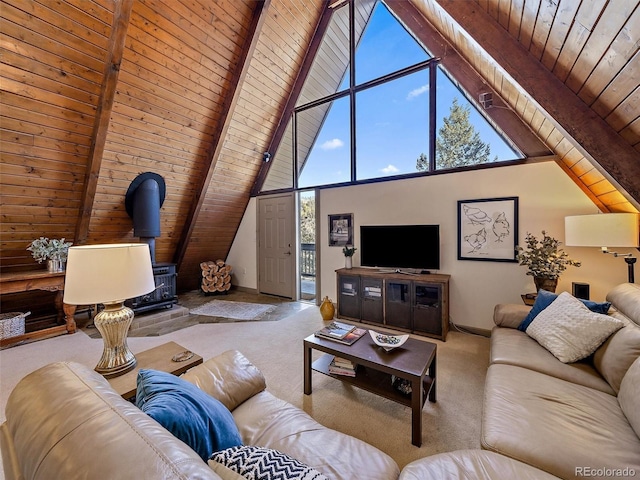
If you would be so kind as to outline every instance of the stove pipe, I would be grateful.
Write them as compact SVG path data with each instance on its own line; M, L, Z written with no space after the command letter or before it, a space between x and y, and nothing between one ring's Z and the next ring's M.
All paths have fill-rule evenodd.
M164 201L166 190L164 179L159 175L151 172L147 172L140 175L131 183L125 197L125 205L127 212L133 221L134 231L134 235L140 237L141 241L148 244L150 251L152 264L155 264L155 237L160 236L160 209Z

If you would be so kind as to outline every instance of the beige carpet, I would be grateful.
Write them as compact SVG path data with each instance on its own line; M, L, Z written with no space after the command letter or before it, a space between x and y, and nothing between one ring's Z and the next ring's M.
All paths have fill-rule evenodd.
M303 350L302 339L324 325L318 307L310 306L277 322L245 322L195 325L163 336L130 338L128 342L133 352L139 352L172 340L208 359L229 349L238 349L263 371L267 380L267 388L276 395L305 410L322 424L364 440L391 455L401 467L413 460L435 453L467 448L479 448L483 387L488 363L489 339L451 331L446 342L435 341L438 345L438 401L435 405L427 402L423 410L423 445L419 448L411 445L411 414L410 409L318 373L313 373L313 394L307 397L303 393ZM0 351L0 420L4 422L7 397L20 378L43 365L60 360L76 361L94 367L102 352L102 340L91 338L81 331L75 334L57 337Z

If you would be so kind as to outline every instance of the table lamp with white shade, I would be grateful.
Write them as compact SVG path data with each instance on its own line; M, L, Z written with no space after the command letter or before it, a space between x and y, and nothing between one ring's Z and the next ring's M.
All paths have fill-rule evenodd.
M124 301L151 292L156 288L152 268L149 246L145 243L139 244L112 244L69 247L65 280L64 303L75 305L87 305L104 304L105 309L95 315L94 324L102 336L104 343L103 355L94 370L109 378L123 374L136 367L136 358L128 348L126 339L128 331L134 317L134 311L124 305Z
M637 259L630 253L621 253L609 251L608 247L638 247L640 243L639 225L640 215L633 213L604 213L600 214L573 216L565 217L565 244L569 246L600 247L603 253L623 258L628 265L628 283L634 283L634 265Z

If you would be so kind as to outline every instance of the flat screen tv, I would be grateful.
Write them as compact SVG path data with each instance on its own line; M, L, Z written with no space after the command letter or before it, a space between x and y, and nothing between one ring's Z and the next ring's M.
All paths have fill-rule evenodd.
M438 270L440 266L440 248L439 225L372 225L360 227L360 258L362 266L395 269L407 269Z

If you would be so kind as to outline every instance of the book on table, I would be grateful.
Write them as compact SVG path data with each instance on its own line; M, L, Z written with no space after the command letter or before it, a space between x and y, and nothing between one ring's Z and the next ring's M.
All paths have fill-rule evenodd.
M353 377L356 375L356 371L357 365L350 361L339 357L334 357L329 365L328 369L329 373L339 375L349 376Z
M333 321L327 325L317 332L316 331L316 335L325 337L329 338L342 339L349 333L355 329L355 325L352 325L336 321Z
M340 357L335 356L332 361L332 364L336 366L336 367L354 369L355 367L355 363L350 360Z
M368 331L365 329L359 328L355 328L348 333L342 338L338 338L322 334L321 331L316 332L315 336L347 345L351 345L364 335Z

